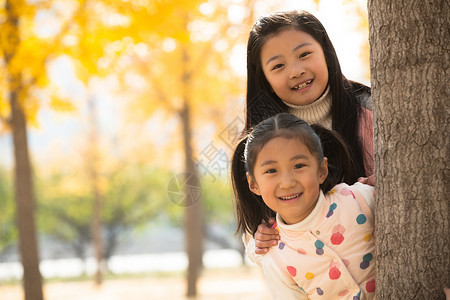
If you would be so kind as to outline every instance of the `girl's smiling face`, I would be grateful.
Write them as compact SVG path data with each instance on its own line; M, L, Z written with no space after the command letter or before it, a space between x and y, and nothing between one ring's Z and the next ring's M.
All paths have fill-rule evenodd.
M325 90L328 83L328 71L325 57L322 48L318 42L309 34L291 27L285 27L287 28L269 37L261 48L261 64L265 76L275 93L284 101L290 104L299 105L307 105L313 102L320 97Z
M281 218L288 224L298 223L307 217L313 210L317 202L319 195L319 185L323 183L328 174L327 159L325 158L319 163L317 159L309 150L302 141L296 138L290 139L283 137L275 137L264 145L258 154L254 166L253 177L247 173L247 177L250 190L254 193L261 196L268 207L280 214Z

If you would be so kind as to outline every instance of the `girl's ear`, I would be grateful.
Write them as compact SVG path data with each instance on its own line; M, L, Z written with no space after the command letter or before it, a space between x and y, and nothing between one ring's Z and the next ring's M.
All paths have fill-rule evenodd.
M324 158L320 164L319 167L319 181L321 185L324 182L328 175L328 168L327 159L325 156Z
M254 179L249 173L250 172L246 172L247 179L250 191L251 191L257 195L261 196L261 194L259 188L259 187Z

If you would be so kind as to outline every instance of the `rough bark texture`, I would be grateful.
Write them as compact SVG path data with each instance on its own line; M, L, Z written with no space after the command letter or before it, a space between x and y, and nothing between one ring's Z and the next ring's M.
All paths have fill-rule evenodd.
M368 0L371 56L371 79L374 114L376 197L376 237L377 265L376 269L377 299L444 299L443 286L450 286L450 249L449 150L449 121L450 117L449 80L450 14L448 1Z

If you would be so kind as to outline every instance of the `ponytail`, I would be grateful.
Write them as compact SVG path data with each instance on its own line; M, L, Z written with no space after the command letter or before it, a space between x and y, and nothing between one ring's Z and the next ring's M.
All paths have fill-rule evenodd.
M236 232L242 232L240 233L248 232L254 235L258 226L263 220L268 221L269 218L275 216L275 212L266 206L261 196L257 195L250 191L246 175L247 171L245 165L244 155L247 138L243 138L237 145L233 154L231 165L231 176L235 198L235 203L237 222L237 228Z
M322 191L325 193L332 189L337 184L344 182L348 184L352 184L358 180L358 173L356 165L349 151L349 149L342 137L334 131L329 130L318 124L310 125L320 138L324 157L327 157L328 161L328 175L321 187Z

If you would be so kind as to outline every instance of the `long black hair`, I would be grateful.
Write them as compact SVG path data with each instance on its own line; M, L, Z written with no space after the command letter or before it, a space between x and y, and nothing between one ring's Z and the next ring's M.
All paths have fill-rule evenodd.
M357 82L347 80L342 73L336 53L324 27L318 19L306 11L291 11L271 14L261 17L254 25L249 35L247 47L247 77L246 114L246 124L242 134L244 134L261 121L280 112L288 112L289 108L273 91L265 76L261 64L261 50L267 38L289 27L310 34L321 46L325 57L328 70L328 83L332 97L331 113L332 119L332 129L338 132L346 142L357 167L359 176L366 176L372 174L365 174L363 155L363 147L358 134L358 122L361 111L361 104L357 97L364 94L370 94L370 88Z
M247 171L252 177L257 156L265 144L274 138L281 137L299 139L308 149L320 164L326 156L328 160L328 176L320 186L321 190L326 193L338 183L345 182L350 184L355 182L357 178L356 167L345 143L338 134L319 125L308 126L307 122L289 113L280 113L265 120L256 125L252 132L239 142L232 157L231 176L235 198L235 204L237 219L237 231L254 234L262 220L268 221L269 218L275 216L275 212L270 209L264 202L261 196L255 194L250 191L246 175Z

